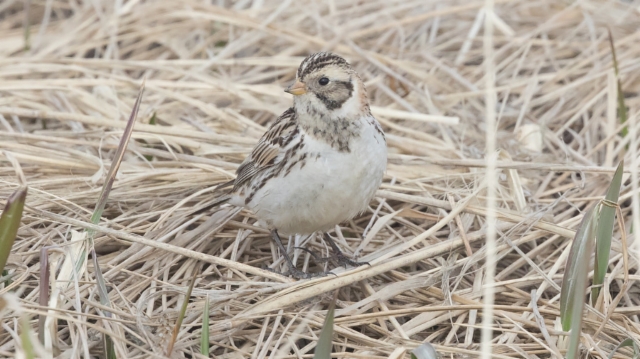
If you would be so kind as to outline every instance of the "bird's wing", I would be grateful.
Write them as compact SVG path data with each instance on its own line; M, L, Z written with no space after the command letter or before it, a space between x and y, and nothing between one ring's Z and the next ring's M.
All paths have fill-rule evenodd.
M282 160L286 147L299 132L293 108L289 108L276 120L265 134L261 138L256 146L236 171L237 176L233 183L233 190L234 192L250 182L256 175L269 168L276 165Z

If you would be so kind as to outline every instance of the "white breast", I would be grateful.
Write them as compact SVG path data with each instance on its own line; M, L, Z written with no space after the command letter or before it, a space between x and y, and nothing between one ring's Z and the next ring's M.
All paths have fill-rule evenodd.
M245 206L254 212L257 218L269 228L276 229L283 235L298 234L309 234L319 230L328 230L337 224L352 218L365 209L373 197L381 182L386 167L387 153L386 143L380 131L376 127L378 122L372 118L362 118L363 125L361 134L350 141L350 152L339 152L326 143L305 135L304 145L300 153L307 155L303 166L297 165L286 174L271 178L254 196Z

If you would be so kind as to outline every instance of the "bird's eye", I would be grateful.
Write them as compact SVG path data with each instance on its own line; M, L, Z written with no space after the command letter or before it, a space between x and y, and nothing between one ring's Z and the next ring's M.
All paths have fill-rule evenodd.
M322 86L324 86L328 84L329 83L329 79L327 77L323 77L319 79L318 83Z

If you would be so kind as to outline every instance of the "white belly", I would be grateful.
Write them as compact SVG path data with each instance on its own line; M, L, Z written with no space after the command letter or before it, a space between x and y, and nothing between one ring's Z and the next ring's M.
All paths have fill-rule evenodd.
M303 167L296 165L288 175L275 177L262 187L245 207L249 208L264 225L271 229L277 229L282 235L301 234L309 234L320 230L325 231L342 222L352 218L365 210L380 185L386 166L387 150L385 141L374 127L364 129L359 137L352 139L349 152L339 152L327 144L307 136L302 153L306 152L308 156Z

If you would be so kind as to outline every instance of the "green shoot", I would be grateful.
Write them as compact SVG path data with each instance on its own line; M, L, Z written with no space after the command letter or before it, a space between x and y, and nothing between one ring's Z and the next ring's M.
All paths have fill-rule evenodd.
M116 177L117 172L124 156L133 131L134 126L137 115L144 90L145 84L143 81L129 118L114 158L111 165L97 203L91 218L91 222L94 224L98 224L103 212L109 195ZM92 242L93 236L93 231L89 231L90 242Z
M104 184L90 221L94 224L99 224L103 212L109 195L116 178L116 175L125 153L133 130L144 90L145 83L144 79L137 97L114 158L112 162ZM95 275L101 304L107 307L111 307L108 295L107 287L98 262L97 255L93 246L93 241L94 231L88 230L88 242L92 257L95 270ZM104 345L107 359L116 359L114 344L110 337L105 334L104 341ZM111 316L108 311L104 313L107 318ZM84 260L87 255L83 255L80 260Z
M40 267L39 290L39 302L40 306L44 308L48 307L49 299L49 288L50 278L48 256L48 250L53 246L44 246L40 251ZM45 327L46 315L40 315L38 323L38 334L40 343L44 344L45 332Z
M157 117L155 111L149 121L150 126L151 125L156 125L157 123ZM153 156L151 155L144 155L144 156L147 161L151 161L153 160ZM144 145L144 147L149 147L149 144L145 141L143 141Z
M98 289L101 304L111 308L110 303L108 297L108 292L105 281L100 268L94 248L91 248L93 261ZM107 359L116 359L115 347L113 341L110 336L104 334L103 342ZM112 314L106 310L105 317L110 318Z
M640 349L635 341L634 342L631 338L627 338L615 347L611 353L609 354L608 359L612 359L615 354L620 348L627 347L632 347L633 349L633 355L632 359L639 359L640 357Z
M622 124L626 123L627 119L627 110L624 99L624 95L622 91L621 83L619 77L619 72L617 60L614 43L613 37L610 29L608 29L609 40L612 54L612 57L615 74L617 78L617 92L618 108L618 112L620 119L620 123ZM628 128L625 126L620 133L621 137L625 137L628 133Z
M201 342L201 354L208 357L209 355L209 347L210 343L209 338L209 308L210 304L208 295L205 300L205 305L203 315L202 323Z
M584 289L586 286L589 259L592 252L593 240L595 233L594 207L592 207L585 214L573 241L563 278L560 301L561 324L564 331L568 331L573 328L579 329L579 327L572 327L575 317L582 318L582 311L584 304Z
M24 39L24 51L29 51L30 49L31 44L30 37L31 39L30 18L29 20L30 12L30 5L31 1L29 0L25 0L23 5L24 7L23 31Z
M191 280L180 311L179 316L174 328L172 336L167 349L167 356L170 357L178 335L186 312L189 301L199 270L196 270L193 275Z
M334 314L338 291L336 291L333 299L328 310L318 342L315 349L313 359L330 359L332 351L332 344L334 321Z
M564 331L571 331L569 338L569 345L567 354L567 358L577 358L580 340L583 311L585 303L585 293L587 285L587 277L589 270L589 259L593 249L596 221L594 207L592 207L585 215L572 245L569 258L563 280L563 285L561 289L561 322Z
M622 179L624 165L623 160L618 166L605 197L605 202L598 203L599 213L597 221L595 256L594 273L592 292L592 304L596 303L607 270L609 259L615 215Z
M0 218L0 274L4 271L6 264L17 234L18 229L19 229L27 193L27 187L21 187L12 194L8 199L5 207Z
M8 270L4 269L0 275L0 278L4 279L6 276L6 280L4 282L4 287L6 287L10 286L12 282L11 277L9 274ZM2 283L1 279L0 282L1 283Z
M20 325L21 329L20 338L23 351L26 359L33 359L36 357L35 354L34 345L31 340L31 334L30 336L31 329L27 317L23 314L20 318Z

